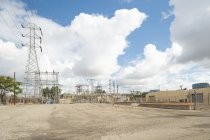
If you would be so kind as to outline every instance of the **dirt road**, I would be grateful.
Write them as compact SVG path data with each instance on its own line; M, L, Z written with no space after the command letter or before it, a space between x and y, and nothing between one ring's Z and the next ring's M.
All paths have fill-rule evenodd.
M0 106L0 139L3 140L13 139L34 140L141 140L161 140L165 139L176 140L210 140L210 110L194 111L187 111L163 109L158 109L128 106L114 106L107 104L59 104L57 105L43 105L9 106Z

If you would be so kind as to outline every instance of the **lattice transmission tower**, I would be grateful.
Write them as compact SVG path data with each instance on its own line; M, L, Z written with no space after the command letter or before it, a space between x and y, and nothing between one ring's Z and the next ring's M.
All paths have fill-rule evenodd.
M95 91L94 87L95 79L87 79L88 83L89 82L91 90L90 89L91 93L94 93L94 89Z
M21 27L29 30L29 32L25 34L21 34L23 35L21 36L29 39L29 42L25 44L22 44L22 46L26 46L29 48L28 51L28 55L25 74L25 89L24 94L25 92L25 97L27 96L31 97L38 98L41 96L41 85L40 72L38 59L37 52L37 48L41 50L42 53L41 41L42 43L42 32L41 28L34 24L32 23L27 24L29 25L23 26ZM38 73L40 74L37 74Z

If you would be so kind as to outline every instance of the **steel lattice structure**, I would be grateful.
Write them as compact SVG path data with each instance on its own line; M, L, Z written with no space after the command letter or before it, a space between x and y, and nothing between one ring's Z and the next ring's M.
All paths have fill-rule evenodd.
M54 101L55 103L59 103L60 95L59 96L60 92L60 87L61 85L59 83L59 72L54 72L56 71L51 72L45 71L47 72L37 72L36 75L39 76L40 76L40 84L42 85L42 89L46 88L46 87L50 88L54 87L58 87L56 89L58 90L54 91L55 93Z
M29 42L26 44L22 44L22 46L28 46L28 57L26 66L26 70L25 75L26 73L25 82L25 89L24 94L25 92L25 97L27 96L31 97L38 98L41 96L41 83L40 74L36 74L39 73L40 73L39 65L38 61L37 50L38 47L42 53L41 41L42 43L42 32L41 28L36 25L32 23L27 24L29 25L23 26L22 24L22 27L28 29L29 31L26 35L22 34L22 38L23 37L29 38Z

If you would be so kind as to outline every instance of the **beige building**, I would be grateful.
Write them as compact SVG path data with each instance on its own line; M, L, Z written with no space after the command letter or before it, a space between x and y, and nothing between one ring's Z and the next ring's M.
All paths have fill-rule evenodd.
M189 99L189 91L187 90L168 90L166 91L161 91L155 92L151 92L146 95L146 102L187 102L191 101Z
M210 106L210 87L206 88L193 89L187 90L169 90L165 91L151 92L146 95L146 102L155 103L160 103L165 102L163 103L172 102L177 103L184 102L193 103L197 105L195 106L202 106L200 107L206 106Z

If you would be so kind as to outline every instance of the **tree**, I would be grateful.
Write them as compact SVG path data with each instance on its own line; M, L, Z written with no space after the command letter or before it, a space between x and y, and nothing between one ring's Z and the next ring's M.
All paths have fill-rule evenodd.
M47 87L42 90L43 92L43 96L46 98L50 99L54 99L57 92L58 94L61 93L61 88L60 90L58 86L54 86L50 88L48 87Z
M50 98L49 97L51 93L51 89L49 87L45 87L47 88L42 89L43 96L46 98Z
M15 87L15 91L17 95L18 94L22 92L22 89L20 88L21 82L15 82L15 85L14 83L14 79L8 76L0 76L0 103L4 103L4 99L6 95L7 92L11 92L14 91L14 87Z

